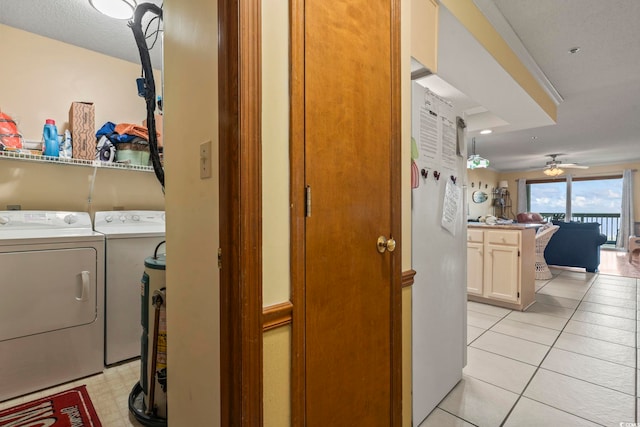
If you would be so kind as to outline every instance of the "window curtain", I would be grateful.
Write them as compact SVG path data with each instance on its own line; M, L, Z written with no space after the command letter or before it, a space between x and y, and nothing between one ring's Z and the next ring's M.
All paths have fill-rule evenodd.
M522 178L516 180L517 182L517 213L528 212L527 201L527 196L526 179Z
M616 247L628 250L629 235L630 236L635 234L634 225L633 194L633 178L631 170L627 169L623 173L622 200L621 215L619 228L616 243Z
M567 173L566 178L566 199L565 218L565 222L570 222L572 217L572 175Z

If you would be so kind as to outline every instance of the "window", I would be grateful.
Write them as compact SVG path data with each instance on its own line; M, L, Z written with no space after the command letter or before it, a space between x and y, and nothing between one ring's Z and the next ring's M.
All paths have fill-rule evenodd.
M551 181L533 180L527 181L527 207L530 212L539 212L546 220L564 220L566 215L568 189L571 195L571 220L581 222L597 222L601 224L601 232L607 235L608 243L615 243L618 232L621 208L622 178L620 175L594 178L573 178L569 189L566 180L558 181Z
M565 218L566 204L566 181L558 182L545 182L527 183L527 190L528 200L527 207L529 212L538 212L546 219L557 219L561 220Z

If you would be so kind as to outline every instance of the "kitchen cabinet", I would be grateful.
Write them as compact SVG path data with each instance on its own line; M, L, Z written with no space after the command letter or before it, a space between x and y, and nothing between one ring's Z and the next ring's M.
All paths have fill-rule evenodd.
M469 300L492 304L512 309L523 310L535 302L535 228L516 225L499 225L493 226L492 225L469 226L467 233L467 295Z
M475 230L468 230L467 255L467 293L475 295L482 296L483 292L484 272L484 256L483 231Z
M411 56L423 66L435 74L437 73L438 22L439 4L438 0L411 0Z

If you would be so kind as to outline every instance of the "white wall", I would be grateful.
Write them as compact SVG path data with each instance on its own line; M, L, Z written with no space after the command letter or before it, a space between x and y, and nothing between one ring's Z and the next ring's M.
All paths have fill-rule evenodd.
M164 5L164 69L165 75L164 118L166 166L167 272L168 374L168 410L171 426L220 426L220 330L219 275L216 258L219 245L218 142L218 55L217 0L165 0ZM212 141L211 155L212 177L204 180L199 178L199 144L206 141Z
M141 124L146 115L144 100L138 96L135 81L140 74L140 65L81 48L72 45L0 24L0 40L2 44L2 77L0 81L0 110L9 114L18 122L19 130L27 140L41 141L43 128L46 118L55 119L60 134L68 127L69 109L73 101L93 102L95 106L95 121L97 129L107 122ZM155 72L156 80L160 82L160 72Z
M467 197L468 219L476 219L481 216L489 215L493 215L492 198L492 190L497 186L499 173L490 169L467 169ZM484 191L487 195L487 200L482 203L474 203L472 199L474 191Z
M95 105L96 127L107 121L141 123L146 114L144 101L136 95L135 80L140 74L140 66L135 64L0 24L0 39L2 46L0 89L0 109L14 118L18 124L18 129L27 140L41 141L44 122L48 117L56 120L60 134L67 128L69 109L72 101L91 101ZM88 166L74 166L0 158L0 211L8 205L21 205L22 209L85 211L92 213L97 210L124 209L164 210L164 197L153 173L98 168L93 186L93 168Z

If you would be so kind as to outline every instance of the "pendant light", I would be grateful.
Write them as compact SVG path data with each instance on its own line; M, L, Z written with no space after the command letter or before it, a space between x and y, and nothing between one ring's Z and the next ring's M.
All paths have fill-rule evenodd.
M136 4L135 0L89 0L89 2L96 10L105 15L116 19L120 19L124 20L132 18Z
M472 155L469 156L467 160L467 169L483 168L487 168L489 165L489 160L481 157L475 151L475 136L472 140Z

